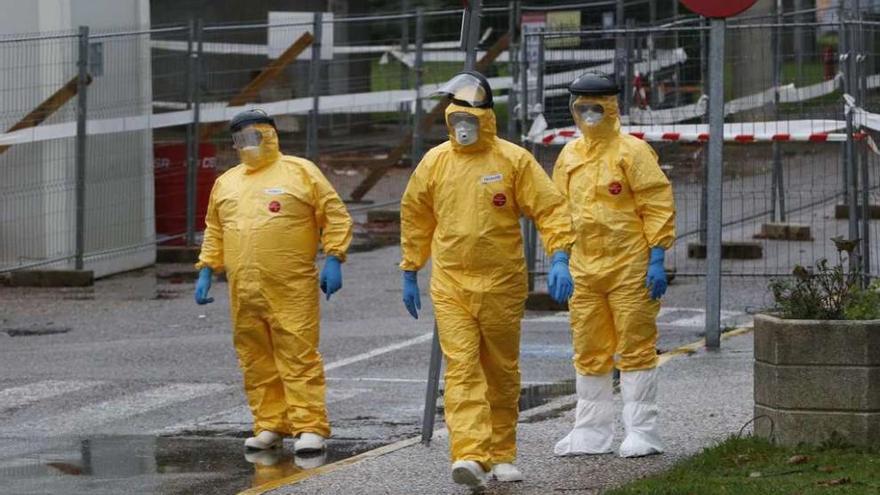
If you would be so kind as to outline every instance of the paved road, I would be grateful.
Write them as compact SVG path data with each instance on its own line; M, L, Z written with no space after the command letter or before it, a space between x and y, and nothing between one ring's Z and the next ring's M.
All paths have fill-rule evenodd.
M132 493L191 493L194 487L214 493L233 493L254 483L254 470L241 454L241 440L251 426L231 341L225 283L215 285L215 304L200 308L191 303L192 284L157 278L155 268L103 279L90 289L0 289L0 468L0 477L13 493L71 493L72 479L83 493L120 493L120 486ZM353 255L344 269L346 277L344 291L323 305L321 348L327 369L329 410L334 429L330 460L418 434L420 424L433 316L427 294L422 319L413 321L400 304L398 249L393 247ZM571 387L542 387L572 378L567 314L533 313L524 321L521 358L524 386L533 388L528 397L539 404L545 392L571 393ZM671 288L661 319L661 349L669 349L701 338L702 284L686 278ZM734 280L726 293L725 316L728 327L749 321L744 313L766 303L765 294L752 284ZM305 466L316 459L300 459Z

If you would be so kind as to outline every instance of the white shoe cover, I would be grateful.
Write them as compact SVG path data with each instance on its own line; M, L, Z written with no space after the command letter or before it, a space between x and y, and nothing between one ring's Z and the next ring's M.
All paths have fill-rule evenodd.
M294 452L298 454L301 453L316 453L325 450L325 438L319 435L311 432L304 432L299 435L294 444Z
M281 449L271 449L269 450L261 450L255 451L253 450L245 452L244 456L246 461L252 464L257 464L268 467L277 464L281 459Z
M614 436L614 421L613 382L612 373L598 376L577 375L576 384L576 389L578 397L574 427L572 431L555 445L554 450L555 455L560 456L612 453L612 444Z
M624 404L622 417L627 434L619 449L619 456L624 457L637 457L663 453L664 450L657 427L658 408L656 402L658 383L658 369L654 369L625 372L621 372L621 391Z
M318 468L326 463L327 455L325 451L323 451L317 454L303 455L294 455L294 464L298 467L305 470Z
M480 491L484 488L488 477L486 473L478 462L469 460L456 461L452 465L452 478L455 483L467 486L474 491Z
M500 463L493 466L492 474L498 482L516 482L523 481L524 478L520 470L512 463Z
M264 430L254 437L249 437L245 442L245 447L249 449L258 450L265 450L274 448L278 448L282 446L282 436L275 432Z

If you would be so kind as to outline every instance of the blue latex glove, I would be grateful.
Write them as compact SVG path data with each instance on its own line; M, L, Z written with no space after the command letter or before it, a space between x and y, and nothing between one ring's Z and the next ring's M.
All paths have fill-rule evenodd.
M211 287L213 272L212 268L205 267L200 270L195 290L195 302L199 305L205 305L213 302L214 298L207 296Z
M569 255L561 250L553 254L551 267L547 280L549 294L558 304L569 300L572 295L574 284L569 269Z
M328 256L325 261L325 263L320 276L320 287L323 293L326 294L326 299L329 300L332 294L333 294L342 288L342 282L341 261L335 256Z
M403 271L403 303L410 314L416 319L418 319L418 312L421 308L419 289L417 281L417 271Z
M650 257L646 280L646 287L650 289L650 295L651 299L659 299L665 294L668 285L667 278L664 266L665 254L665 250L660 247L653 247L650 251Z

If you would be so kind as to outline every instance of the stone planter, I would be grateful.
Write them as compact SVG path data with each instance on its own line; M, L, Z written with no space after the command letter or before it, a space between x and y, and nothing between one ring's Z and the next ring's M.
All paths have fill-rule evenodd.
M880 446L880 320L862 321L848 321L786 320L767 315L757 315L755 319L754 378L755 417L766 416L755 421L755 434L766 438L772 436L780 444L794 446L800 443L817 444L836 436L853 445Z

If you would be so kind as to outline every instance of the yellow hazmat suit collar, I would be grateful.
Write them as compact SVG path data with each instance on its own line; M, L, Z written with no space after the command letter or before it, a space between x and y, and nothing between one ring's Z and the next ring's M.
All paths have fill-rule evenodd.
M449 140L454 150L458 152L471 153L484 151L492 147L497 132L496 127L496 117L493 110L490 108L481 109L458 105L454 103L450 103L445 112ZM453 113L458 112L467 113L473 115L478 118L479 124L479 134L477 142L467 146L460 145L455 138L453 129L449 124L449 116Z
M281 157L278 138L276 131L270 124L255 124L252 126L261 133L262 137L260 144L257 148L251 149L239 150L239 155L242 162L246 167L246 173L253 173L263 169L277 162Z

